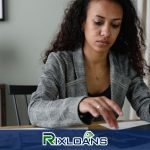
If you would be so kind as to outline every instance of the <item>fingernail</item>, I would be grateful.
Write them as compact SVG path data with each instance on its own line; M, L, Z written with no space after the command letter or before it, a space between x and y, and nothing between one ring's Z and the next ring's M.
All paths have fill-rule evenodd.
M119 112L119 115L122 116L123 116L123 112Z
M119 129L118 123L117 126L114 128Z
M112 124L109 124L110 127L112 127Z

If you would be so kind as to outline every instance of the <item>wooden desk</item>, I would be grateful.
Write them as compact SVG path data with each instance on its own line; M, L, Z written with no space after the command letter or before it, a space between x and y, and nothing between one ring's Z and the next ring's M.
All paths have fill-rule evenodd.
M99 124L104 123L104 121L100 121L102 122L95 122L90 125L82 125L76 126L66 127L66 128L67 129L71 128L70 129L76 128L74 129L81 129L84 128L82 129L86 128L84 129L88 128L90 130L95 130L93 129L98 130L106 130L108 129L104 127ZM0 127L0 129L19 129L23 128L21 129L26 128L36 128L34 129L39 128L40 130L40 127L38 127L31 125L22 125L20 126L6 126ZM125 122L132 121L130 122L135 121L140 121L140 119L135 119L137 120L120 120L117 122ZM65 128L62 127L62 128L59 129L65 129ZM41 128L42 130L42 127Z
M104 127L99 125L100 122L96 122L98 123L93 123L93 124L86 126L88 125L83 125L75 126L67 127L66 129L70 129L68 128L74 129L72 128L79 129L77 128L81 129L84 128L82 129L87 128L91 130L93 129L100 130L108 129ZM22 125L20 126L6 126L0 127L0 129L19 129L23 128L21 129L26 128L36 128L34 129L39 128L41 127L37 127L32 125ZM65 129L65 128L62 127L61 129ZM42 127L41 128L42 130Z
M103 122L95 122L97 123L93 123L87 127L91 130L95 129L98 130L104 130L108 129L100 125L100 123L105 123Z

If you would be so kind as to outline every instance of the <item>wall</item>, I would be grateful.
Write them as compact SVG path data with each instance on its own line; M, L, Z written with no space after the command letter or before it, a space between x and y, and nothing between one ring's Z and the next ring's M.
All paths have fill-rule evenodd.
M1 60L0 64L1 64L0 69L3 70L1 75L4 75L0 78L1 82L11 84L35 84L40 73L41 64L40 55L42 51L49 45L49 42L53 36L57 31L58 25L61 20L63 13L63 9L67 0L7 0L6 6L7 18L6 22L0 22L0 50Z

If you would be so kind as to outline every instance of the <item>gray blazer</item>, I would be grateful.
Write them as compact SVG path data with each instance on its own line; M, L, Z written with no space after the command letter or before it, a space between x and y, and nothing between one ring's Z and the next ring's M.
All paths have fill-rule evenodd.
M76 50L72 52L73 51L52 52L49 56L47 61L43 68L43 72L40 78L37 90L32 94L31 100L28 108L28 112L31 123L38 126L45 127L57 127L68 126L72 125L83 124L78 114L78 105L82 99L88 96L87 85L86 85L84 65L83 53L81 49ZM110 65L111 99L115 101L122 107L126 96L127 98L136 112L139 117L144 120L150 121L150 95L148 87L146 86L141 77L137 76L137 74L132 68L129 62L127 57L123 55L116 55L110 51L109 56Z

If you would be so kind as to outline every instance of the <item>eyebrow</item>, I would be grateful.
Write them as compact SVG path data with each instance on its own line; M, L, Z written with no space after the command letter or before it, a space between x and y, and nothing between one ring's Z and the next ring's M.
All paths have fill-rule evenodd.
M105 17L98 15L95 16L103 19L105 19ZM115 18L113 19L114 21L118 20L122 20L122 18Z

